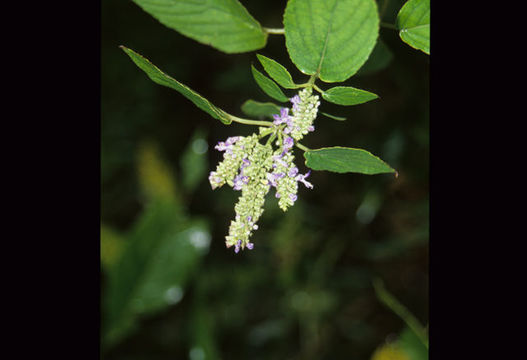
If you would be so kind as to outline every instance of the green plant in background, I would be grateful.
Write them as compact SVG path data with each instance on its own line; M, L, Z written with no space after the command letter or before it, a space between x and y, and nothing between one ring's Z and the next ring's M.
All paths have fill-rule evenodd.
M181 188L176 185L175 177L154 143L144 142L139 151L137 162L138 176L147 206L134 227L126 234L120 234L102 223L101 228L101 264L109 278L102 308L106 319L103 330L103 346L109 347L118 342L135 327L139 317L158 312L164 308L177 303L182 299L187 283L197 268L201 257L208 251L211 236L208 221L190 216L184 206L181 198L185 192L191 192L204 173L206 165L203 144L203 132L198 130L191 139L183 158L184 176Z
M235 247L235 252L255 246L249 239L262 213L266 195L274 186L281 210L285 211L296 202L299 181L309 188L314 186L306 180L310 173L301 174L294 162L293 145L304 151L305 165L314 170L325 170L339 173L352 172L366 174L397 173L393 168L366 150L346 147L331 147L311 150L299 142L306 135L315 130L314 121L317 117L320 97L312 92L317 91L325 101L346 106L357 105L379 98L376 94L349 86L335 86L323 91L316 83L317 79L329 83L342 82L354 75L367 61L377 42L380 21L375 0L289 0L284 13L284 30L266 31L237 0L181 1L135 0L139 5L162 23L194 39L228 53L254 50L265 46L268 33L281 33L285 35L287 51L292 61L302 73L309 76L306 82L297 84L284 66L258 53L258 59L271 79L250 65L254 80L267 95L280 102L292 102L292 108L272 104L258 104L250 99L249 113L273 116L274 122L241 118L227 113L193 90L166 74L142 56L128 48L121 46L127 55L156 83L176 90L212 117L227 125L235 122L259 127L257 131L248 137L235 136L217 144L216 150L225 151L224 159L209 176L212 190L227 184L242 194L235 208L236 215L226 237L226 247ZM402 39L415 47L424 48L426 32L422 31L424 24L430 21L425 2L412 0L401 9L398 19ZM298 92L293 96L287 97L280 87ZM268 136L264 145L259 142Z
M401 334L397 342L384 345L373 355L372 360L390 359L390 356L383 356L384 353L394 352L398 355L392 354L391 356L395 358L414 360L423 360L428 359L428 352L429 344L427 331L409 310L396 299L385 287L382 281L378 278L374 280L373 285L379 300L401 318L405 322L407 326Z
M192 39L229 54L259 50L267 45L269 35L284 36L287 55L303 76L294 72L267 56L256 54L258 66L250 65L250 71L259 88L277 103L247 99L241 106L242 116L232 115L162 70L134 50L120 47L153 82L177 91L210 116L225 125L236 123L255 127L253 132L236 131L215 146L224 156L213 172L205 160L208 147L203 130L195 131L178 162L181 171L175 176L171 162L163 157L155 143L143 142L139 149L137 176L143 195L144 207L131 230L121 231L101 223L101 261L106 277L103 293L103 345L106 350L114 348L137 330L142 320L169 311L171 307L189 309L182 326L188 326L188 358L193 359L239 358L218 348L216 331L226 331L219 324L242 324L242 313L270 307L251 295L251 291L271 280L266 274L268 265L225 269L219 266L201 270L200 263L208 249L211 237L210 221L205 218L196 218L186 205L199 189L198 183L208 178L213 190L227 184L240 194L225 244L237 252L255 247L250 239L264 210L272 215L288 209L288 216L270 226L260 226L262 239L267 238L279 264L278 288L285 294L281 303L271 303L276 312L247 330L247 339L254 344L281 342L298 326L304 340L300 359L315 359L328 335L324 333L328 314L337 314L344 298L325 284L341 253L346 239L337 235L313 233L299 224L314 213L300 202L294 207L300 189L321 186L308 177L311 170L366 174L398 173L386 162L364 149L339 146L311 149L301 142L320 136L324 139L325 118L342 121L348 118L319 111L323 102L349 107L380 99L376 94L356 87L356 83L336 84L387 68L393 56L387 44L379 38L379 27L398 29L401 40L429 55L429 1L412 0L400 8L394 25L382 23L382 15L389 1L357 0L288 0L283 17L283 29L263 27L237 0L133 0L136 4L164 25ZM402 331L396 341L389 341L374 352L372 359L379 360L393 357L412 360L427 359L427 348L411 326ZM391 258L422 242L423 235L407 239L395 233L387 244L369 244L362 254L366 261ZM367 193L357 211L357 222L368 224L382 207L383 195L372 187ZM307 280L298 275L317 235L327 241L327 250L315 257ZM368 288L370 273L359 266L347 274L337 274L335 281L352 281L354 289ZM355 339L365 339L372 334L368 325L350 323L342 326ZM395 134L381 154L390 164L394 158L399 139ZM227 284L237 284L221 298L213 297L218 288L229 289ZM309 171L300 171L298 160L301 151ZM278 207L271 206L268 194L273 188ZM278 347L271 346L263 358L271 358ZM220 191L220 201L232 200ZM359 146L369 148L367 138ZM426 233L427 222L420 224Z

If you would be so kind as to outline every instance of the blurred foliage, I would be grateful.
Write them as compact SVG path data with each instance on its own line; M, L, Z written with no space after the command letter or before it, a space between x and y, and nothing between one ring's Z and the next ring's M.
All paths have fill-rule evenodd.
M377 359L397 358L426 359L426 349L402 319L378 300L371 281L380 277L393 295L423 324L428 324L429 136L429 57L400 41L397 31L381 28L380 37L392 58L379 68L353 76L342 85L368 89L381 97L376 101L348 108L324 102L319 110L348 120L339 122L320 115L316 121L317 132L305 138L304 144L311 148L339 145L367 149L397 169L399 176L344 174L314 171L310 177L314 190L301 189L296 205L285 214L278 208L276 199L270 198L253 238L255 249L236 254L223 245L238 194L227 187L212 191L206 177L222 156L213 150L215 143L235 135L247 135L253 129L240 124L222 125L174 91L151 82L117 46L127 44L231 114L240 116L244 101L270 102L252 79L250 65L258 63L254 53L228 55L189 39L160 24L129 0L102 1L101 200L101 338L103 359ZM285 2L241 1L261 25L280 29ZM295 82L303 82L308 78L296 70L288 57L283 36L272 35L260 53L275 60L289 69ZM404 1L378 1L383 22L393 22Z

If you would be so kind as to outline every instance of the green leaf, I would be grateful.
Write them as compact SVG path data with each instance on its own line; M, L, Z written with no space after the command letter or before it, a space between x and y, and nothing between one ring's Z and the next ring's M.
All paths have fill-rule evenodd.
M205 223L189 223L178 206L171 201L159 199L149 204L137 223L127 237L127 244L117 264L110 268L104 293L104 346L111 346L120 340L135 328L139 317L156 312L179 301L184 294L185 287L190 276L196 270L199 258L203 255L203 249L210 241L210 233Z
M340 173L345 173L349 172L367 174L369 175L385 173L396 173L396 171L383 161L366 150L340 147L330 147L306 151L304 154L307 166L314 170L325 170Z
M252 51L266 46L267 36L261 26L248 12L238 0L203 0L199 1L193 0L132 0L141 8L166 26L201 43L208 45L227 53L236 53Z
M272 115L281 113L280 112L281 107L271 102L265 102L265 103L257 101L250 99L242 104L241 109L245 114L249 116L254 117L261 119L265 117L272 119L274 119Z
M411 312L403 305L386 289L382 280L378 278L374 278L373 284L376 294L379 300L402 319L406 324L414 333L426 348L428 348L428 335L425 329L419 322Z
M191 101L199 108L207 113L214 118L219 120L225 124L230 124L232 121L230 115L215 106L210 102L199 94L185 85L179 82L163 72L150 62L150 61L134 51L123 46L119 46L133 61L138 67L146 73L151 80L160 85L174 89Z
M348 119L344 117L341 117L337 116L322 112L320 112L318 113L334 120L340 121L344 121Z
M412 330L407 326L398 338L397 343L401 349L405 352L409 359L410 360L429 360L428 351L426 347Z
M333 103L341 105L355 105L367 102L374 99L379 97L375 94L364 90L353 88L354 87L337 86L327 90L322 93L322 97L326 100Z
M392 59L393 55L391 51L384 42L379 39L366 63L364 64L356 74L358 76L368 75L376 72L382 70L388 66Z
M262 90L268 95L277 101L284 102L288 101L288 99L277 84L272 80L267 77L260 72L252 65L251 66L252 73L255 80Z
M257 53L257 57L267 73L280 85L285 88L290 89L294 89L298 87L293 81L291 76L285 67L273 60Z
M289 0L284 15L284 25L286 46L292 61L300 71L308 75L315 75L325 82L334 82L343 81L355 74L368 58L375 45L379 30L379 20L376 2L372 0Z
M404 4L398 14L396 22L398 29L400 30L399 35L404 42L414 48L422 51L429 55L430 53L430 0L410 0Z

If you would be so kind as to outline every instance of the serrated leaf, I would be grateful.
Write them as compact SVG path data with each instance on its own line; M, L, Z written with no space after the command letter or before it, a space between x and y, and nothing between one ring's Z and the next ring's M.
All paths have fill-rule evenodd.
M132 60L138 67L146 73L151 80L160 85L174 89L191 101L199 108L214 118L219 120L225 124L230 124L232 121L230 115L215 106L209 101L193 90L166 74L141 55L130 49L123 46L119 46Z
M294 89L298 87L294 83L290 74L285 67L280 64L274 60L259 54L256 55L256 56L270 77L283 87L289 89Z
M422 51L429 55L430 53L430 0L410 0L405 3L399 12L396 20L397 28L400 30L399 35L404 42L414 48Z
M300 71L308 75L316 75L322 80L328 82L344 81L356 73L361 66L365 63L374 47L378 36L379 28L379 20L376 2L372 0L289 0L284 15L284 26L286 46L292 61Z
M252 65L251 66L252 73L255 80L261 89L269 96L276 100L281 102L285 102L289 100L275 82L264 75L260 72Z
M364 64L356 74L358 76L368 75L374 73L383 69L387 67L390 63L393 57L393 55L391 51L385 43L379 39L373 50L365 64Z
M360 173L369 175L385 173L396 173L396 171L383 161L366 150L341 147L331 147L307 151L303 154L306 160L306 166L314 170L325 170L340 173L345 173L349 172L356 173Z
M341 105L355 105L364 103L379 97L376 94L363 90L351 87L341 86L337 86L327 90L322 93L322 97L326 100L333 103Z
M204 0L200 1L192 0L132 0L141 8L166 26L188 37L227 53L236 53L252 51L266 46L267 36L260 24L254 19L240 2L236 0Z
M348 119L344 117L341 117L337 116L322 112L320 112L318 113L334 120L340 121L344 121Z
M271 102L264 102L266 103L256 101L251 99L249 99L242 104L241 109L246 115L254 117L261 119L265 117L272 119L274 114L279 114L281 107Z

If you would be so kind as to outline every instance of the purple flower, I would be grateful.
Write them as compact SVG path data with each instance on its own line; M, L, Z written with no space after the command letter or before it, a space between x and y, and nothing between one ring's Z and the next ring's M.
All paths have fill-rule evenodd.
M315 129L316 128L312 125L310 126L308 126L307 129L309 132L313 132Z
M241 240L238 240L236 244L235 245L235 253L238 253L240 250L241 244Z
M226 140L226 144L228 145L232 145L236 142L242 138L240 136L236 136L234 137L230 137Z
M298 174L298 170L299 171L297 167L294 167L289 170L288 175L290 177L294 177Z
M276 181L279 179L284 177L286 175L283 173L267 173L267 175L266 176L270 184L270 185L275 187L277 186Z
M215 147L218 151L225 151L230 154L231 152L232 154L232 150L234 143L236 143L242 137L238 136L235 136L237 137L230 137L224 142L220 141Z
M294 203L297 199L297 195L295 194L290 194L289 196L292 202Z
M297 175L295 179L297 181L301 182L308 188L313 188L313 185L304 179L306 178L310 175L311 171L310 169L305 175Z
M294 141L292 137L287 136L284 140L283 144L283 148L285 152L286 151L292 148L294 144Z
M293 96L295 97L290 98L290 102L293 104L292 109L292 110L296 112L298 108L298 105L301 101L300 97L297 95Z
M220 141L222 142L218 142L218 144L214 147L219 151L224 151L229 148L225 143L225 142Z
M250 165L252 163L246 158L245 157L242 161L241 169L242 169Z
M248 183L249 179L247 176L242 176L244 175L240 174L234 178L234 184L233 189L236 190L241 190L243 186L243 185Z
M211 171L209 175L209 181L213 190L218 187L220 186L222 179L216 175L217 174L213 171Z
M273 168L277 168L276 167L275 165L277 163L281 164L282 166L287 167L287 163L283 160L282 159L286 152L285 151L278 155L273 156L273 159L274 163Z
M273 119L274 117L275 121L273 121L273 124L278 125L285 123L289 124L291 122L291 118L288 114L289 110L289 108L281 108L280 113L280 115L276 114L273 115Z
M267 173L267 175L266 176L268 181L270 185L276 187L276 179L275 175L271 173Z
M301 101L300 97L297 95L293 96L293 97L289 99L292 104L296 105L300 103Z
M249 250L252 250L254 248L254 244L249 242L248 242L246 246Z

